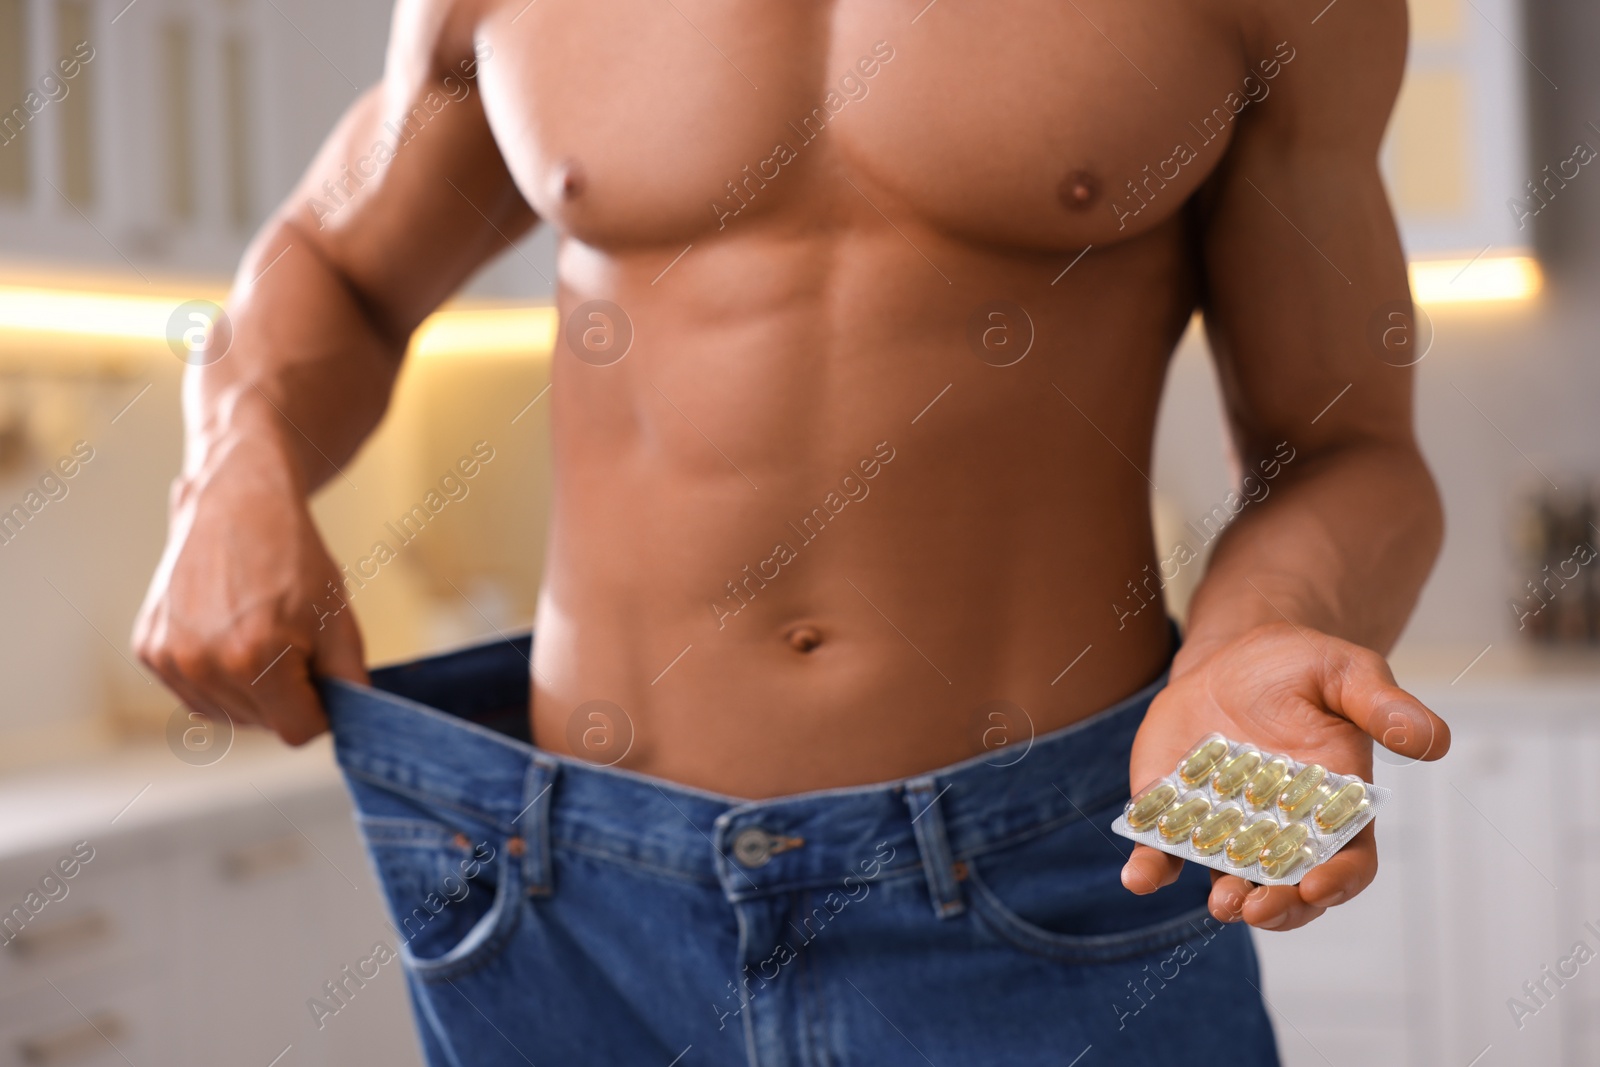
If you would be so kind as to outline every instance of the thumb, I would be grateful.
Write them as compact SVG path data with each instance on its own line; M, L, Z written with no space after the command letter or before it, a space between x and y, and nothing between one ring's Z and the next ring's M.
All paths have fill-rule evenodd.
M1430 761L1444 757L1450 746L1450 730L1445 721L1397 684L1384 658L1375 652L1340 640L1327 650L1323 682L1324 698L1328 707L1357 726L1389 750L1412 759Z
M365 664L363 641L352 608L324 618L325 625L315 633L310 661L313 676L337 678L364 685L368 683L369 677Z

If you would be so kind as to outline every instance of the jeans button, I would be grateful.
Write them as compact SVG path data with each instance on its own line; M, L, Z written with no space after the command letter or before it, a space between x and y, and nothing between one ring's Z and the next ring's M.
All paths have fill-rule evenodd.
M771 859L776 839L760 827L748 827L738 832L733 841L733 854L741 865L752 868L763 866Z

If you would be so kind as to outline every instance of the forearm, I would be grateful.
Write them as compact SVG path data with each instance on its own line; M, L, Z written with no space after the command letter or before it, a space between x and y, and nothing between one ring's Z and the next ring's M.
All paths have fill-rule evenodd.
M1176 675L1228 641L1264 623L1289 621L1386 654L1400 634L1438 551L1444 525L1438 494L1418 451L1408 443L1363 442L1298 457L1286 467L1266 498L1249 505L1219 538L1205 577L1191 602L1187 638L1173 669Z
M387 336L364 306L361 297L301 228L281 220L265 228L242 263L227 309L233 333L226 352L188 370L184 384L186 439L184 482L197 482L220 466L243 462L260 472L281 469L284 487L304 497L338 472L382 417L404 352L405 337Z
M400 0L383 81L351 105L295 189L248 250L227 305L231 331L215 330L184 380L186 447L183 472L174 485L168 543L135 627L135 650L191 708L267 725L295 744L326 728L314 680L318 675L365 681L364 657L355 617L337 596L340 572L303 501L320 485L338 475L383 416L410 336L420 323L488 259L527 232L536 219L509 173L476 92L478 65L491 51L475 47L476 8L431 0Z
M185 482L202 482L208 469L242 460L261 477L284 480L302 497L336 475L382 418L411 332L489 256L528 229L533 220L497 153L475 93L454 104L355 190L348 175L392 136L383 124L403 121L406 107L442 85L431 75L413 86L406 78L392 79L359 98L323 147L296 189L257 237L241 263L227 307L234 334L227 354L191 369L184 385L187 435Z

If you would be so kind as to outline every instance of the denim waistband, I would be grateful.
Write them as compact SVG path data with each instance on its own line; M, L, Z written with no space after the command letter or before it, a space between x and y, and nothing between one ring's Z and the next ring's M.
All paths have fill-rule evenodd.
M321 682L339 763L352 776L529 838L538 852L568 847L695 882L720 885L731 900L840 883L888 847L893 858L879 877L921 869L928 875L936 910L960 909L950 873L958 861L1041 833L1127 798L1130 745L1149 703L1166 682L1165 674L1122 701L1066 727L912 778L749 801L539 750L528 739L531 633L512 638L374 671L370 688L334 679Z

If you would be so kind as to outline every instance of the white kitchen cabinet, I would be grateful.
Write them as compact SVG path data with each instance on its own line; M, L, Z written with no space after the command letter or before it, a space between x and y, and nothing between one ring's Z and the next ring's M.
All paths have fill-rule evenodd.
M1297 932L1255 935L1286 1067L1588 1067L1600 1061L1600 849L1594 844L1600 824L1600 687L1592 683L1535 680L1460 687L1419 687L1414 691L1452 724L1453 745L1440 762L1402 766L1380 762L1376 780L1394 790L1394 801L1376 820L1381 863L1378 879L1366 892ZM1569 955L1581 939L1597 956L1558 987L1538 1007L1521 988ZM1517 1023L1507 1003L1513 997L1538 1008Z
M42 986L31 988L0 1001L0 1017L8 1020L0 1050L0 1067L109 1067L114 1064L157 1064L166 1062L167 1005L162 1005L159 976L147 968L117 967L63 977Z
M191 768L163 749L128 753L94 766L9 779L0 784L0 904L9 909L79 841L89 841L95 854L67 884L66 896L46 904L0 952L0 1064L94 1067L106 1064L212 1067L224 1063L317 1067L372 1063L408 1067L419 1063L402 975L387 967L319 1029L306 1002L381 939L394 940L352 825L347 797L324 742L295 752L264 742L243 742L216 765Z

